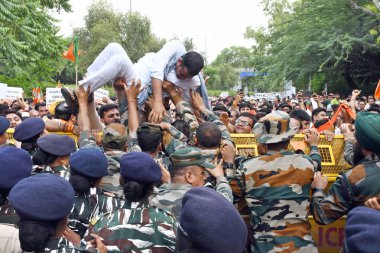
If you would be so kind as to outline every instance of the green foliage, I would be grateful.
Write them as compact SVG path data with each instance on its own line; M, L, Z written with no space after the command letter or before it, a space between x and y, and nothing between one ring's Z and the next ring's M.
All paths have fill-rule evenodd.
M224 65L215 65L217 66L211 65L206 67L204 71L206 75L211 77L210 81L208 82L208 86L210 89L227 90L231 88L237 84L237 81L238 75L232 66L227 64L222 64Z
M38 1L26 0L10 0L6 1L0 1L0 66L1 64L0 74L15 78L21 78L27 80L49 80L49 77L59 72L63 65L63 61L60 58L63 47L63 39L57 36L58 29L54 24L55 20L50 17L43 8Z
M114 42L121 44L128 54L132 62L136 62L148 52L156 52L164 45L166 41L158 38L151 32L151 25L150 20L146 17L134 12L126 14L116 12L106 0L100 0L92 4L89 8L88 14L85 17L85 27L80 29L76 29L75 33L78 37L81 54L79 58L79 79L86 73L87 67L94 61L96 57L109 43ZM74 66L70 64L66 64L64 71L62 71L61 76L66 82L75 83L75 76L69 77L74 71Z
M347 0L321 0L317 1L311 0L302 0L294 1L292 5L286 0L263 0L262 2L266 13L270 18L268 29L259 29L247 28L246 38L254 38L258 44L253 47L258 53L261 64L255 66L260 72L268 73L265 81L271 90L283 84L284 80L292 80L299 88L307 86L311 76L313 81L323 80L336 85L345 86L352 88L361 88L378 80L380 71L380 47L376 43L377 36L370 33L373 28L377 31L380 19L359 9L355 9ZM320 92L324 84L319 83L311 85ZM314 75L322 75L324 79L314 79Z
M40 4L44 7L51 9L58 10L56 11L61 11L62 9L67 12L71 12L72 11L71 9L70 0L40 0Z

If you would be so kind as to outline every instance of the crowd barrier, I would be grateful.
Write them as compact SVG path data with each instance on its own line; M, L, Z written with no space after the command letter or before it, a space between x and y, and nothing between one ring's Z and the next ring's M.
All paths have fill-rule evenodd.
M321 135L318 147L322 158L322 173L328 177L329 184L326 190L326 192L332 183L333 183L340 172L345 171L350 168L350 165L345 162L343 153L345 145L343 135L335 135L332 141L330 142L326 139L324 135ZM329 225L322 226L317 224L314 220L312 216L309 216L309 221L311 224L312 236L320 253L339 253L343 245L344 237L344 231L346 216ZM237 154L244 156L257 156L258 152L257 143L254 134L231 134L231 136L236 145ZM238 208L247 224L249 224L249 215L244 203L239 203ZM303 134L297 134L291 140L291 142L301 142L305 139ZM294 151L294 147L291 143L287 149ZM304 152L308 154L310 150L305 146Z

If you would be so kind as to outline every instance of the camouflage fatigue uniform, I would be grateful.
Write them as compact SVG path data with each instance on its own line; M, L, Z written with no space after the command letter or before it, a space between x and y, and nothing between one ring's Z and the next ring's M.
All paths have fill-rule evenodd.
M162 184L159 188L155 189L155 192L151 195L149 199L149 203L153 206L172 212L178 221L180 217L182 205L182 199L185 193L193 187L189 184L176 184ZM233 199L231 187L229 186L225 177L220 177L222 178L217 178L217 184L214 190L218 192L223 196L232 203Z
M107 248L108 252L174 252L176 240L176 236L175 232L177 228L177 224L172 214L166 211L152 207L150 207L148 203L132 202L127 201L120 209L101 217L97 220L92 222L89 229L89 234L94 233L100 236Z
M103 177L100 182L99 187L104 190L115 195L116 197L120 198L124 198L123 191L119 181L120 173L120 166L119 162L121 157L126 153L122 151L106 151L105 154L107 158L108 164L108 176ZM90 131L83 131L80 133L79 144L79 148L97 148L104 152L103 149L98 146L95 139L92 135Z
M237 175L230 180L230 184L232 188L236 202L240 201L241 198L245 198L250 212L250 223L253 228L254 238L251 238L251 251L256 252L317 252L311 234L311 227L308 221L309 195L310 187L317 165L321 160L317 146L311 146L311 156L313 160L310 157L285 150L278 152L269 152L265 155L244 161L239 167L237 171Z
M90 220L94 218L95 219L103 214L111 212L121 207L123 201L120 199L107 196L105 192L97 188L91 188L90 193L88 194L80 193L82 194L76 194L74 206L69 217L69 221L68 225L75 233L79 234L82 239L88 227Z
M344 154L344 158L346 162L352 166L356 166L354 164L353 158L354 152L354 144L351 140L347 140L346 142L345 140Z
M194 136L199 125L195 116L193 112L192 111L191 106L188 102L184 101L181 101L176 104L177 115L182 119L189 124L190 128L190 133L191 138L190 139L192 140Z
M11 206L9 200L7 199L0 207L0 223L3 224L12 224L16 225L18 223L19 219L19 218L15 211Z
M63 178L68 181L69 181L70 175L70 171L69 167L63 166L59 166L53 167L49 166L45 166L44 172L52 173Z
M336 180L331 186L327 194L320 190L316 190L313 192L311 204L311 211L316 222L320 224L329 224L333 222L349 212L353 207L364 205L365 201L372 197L380 197L380 184L378 183L380 180L380 162L379 155L370 154L355 167L344 173L341 173Z

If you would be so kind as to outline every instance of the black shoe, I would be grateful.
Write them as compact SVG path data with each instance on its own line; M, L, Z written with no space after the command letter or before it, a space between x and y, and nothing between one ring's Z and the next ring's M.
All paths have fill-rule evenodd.
M63 98L64 96L65 101L70 108L75 109L79 107L78 100L76 93L74 90L68 89L64 87L60 89L62 90L61 91Z

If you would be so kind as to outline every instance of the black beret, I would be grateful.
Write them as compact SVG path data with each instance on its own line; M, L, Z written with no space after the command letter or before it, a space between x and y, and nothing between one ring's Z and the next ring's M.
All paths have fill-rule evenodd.
M6 190L10 189L19 181L31 175L32 167L32 161L30 156L27 152L22 149L17 148L9 146L0 148L0 189L4 189Z
M192 241L198 245L205 251L211 253L219 253L244 252L247 238L247 228L242 218L232 203L231 203L215 190L204 187L196 187L187 191L182 200L182 206L180 220L180 228L184 233L190 237Z
M96 148L83 148L71 154L69 159L70 163L70 169L76 172L92 178L100 178L108 175L108 162L106 157L103 152Z
M37 144L39 148L48 153L57 156L64 156L73 153L76 149L76 145L74 140L68 136L64 135L53 134L49 134L39 138L37 141Z
M123 155L120 161L120 172L123 177L127 179L143 183L152 183L159 182L162 177L162 173L160 168L156 162L146 153L142 152L131 152Z
M43 120L39 118L27 118L20 124L16 126L14 134L14 139L21 142L28 140L42 133L45 127L45 124Z
M10 121L4 117L2 116L0 116L0 134L2 134L8 129L10 125Z
M18 215L22 218L40 221L53 221L61 219L70 213L74 203L75 193L70 183L64 179L56 175L46 173L40 174L26 178L17 183L12 189L9 194L10 205L15 209Z

